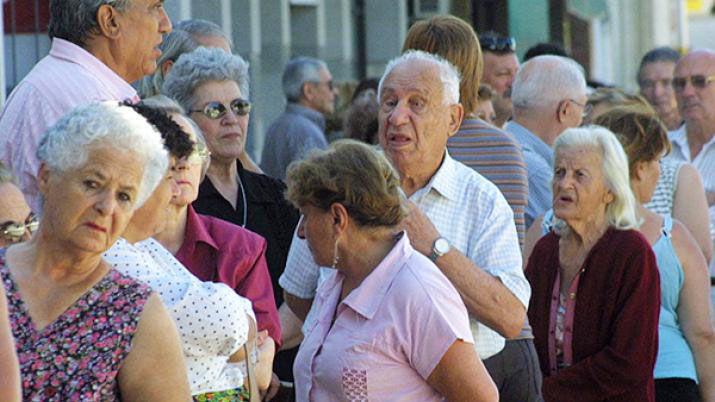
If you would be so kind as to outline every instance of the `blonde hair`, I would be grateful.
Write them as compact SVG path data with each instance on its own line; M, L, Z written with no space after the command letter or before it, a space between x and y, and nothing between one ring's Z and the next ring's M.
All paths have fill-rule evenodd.
M306 159L292 163L288 168L286 181L287 185L286 198L298 208L308 205L327 211L333 203L342 204L356 223L363 227L387 227L397 225L406 215L404 196L397 173L383 154L369 145L352 140L340 140L333 143L329 149L314 152Z

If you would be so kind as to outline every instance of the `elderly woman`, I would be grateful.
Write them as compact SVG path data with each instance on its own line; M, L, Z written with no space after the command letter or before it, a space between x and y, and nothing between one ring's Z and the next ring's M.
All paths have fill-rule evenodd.
M645 206L657 214L670 215L682 222L695 238L707 261L712 260L713 246L710 234L708 204L700 175L692 164L664 159L661 163L661 170L657 186L651 199ZM628 93L618 88L599 88L589 96L588 103L592 105L593 109L589 116L589 121L594 121L601 115L616 107L629 107L638 112L657 114L642 96Z
M330 150L317 152L307 159L290 165L287 176L287 198L304 213L297 234L306 239L315 262L335 269L318 290L314 303L315 317L305 329L305 337L295 362L296 398L301 401L372 400L439 401L443 400L496 401L499 397L496 388L475 352L466 309L456 289L429 259L413 249L405 232L396 232L396 226L406 214L405 202L397 175L385 157L365 144L346 140L335 143Z
M152 400L173 401L188 400L189 391L177 332L160 300L147 286L112 269L102 258L102 253L110 247L124 230L135 209L144 203L167 167L167 156L158 133L140 116L128 107L105 104L93 104L72 110L46 133L38 151L41 166L38 175L39 187L44 199L44 216L36 234L29 240L0 251L0 274L7 297L10 319L18 353L25 400ZM161 376L157 376L157 367L161 367Z
M638 113L626 108L619 108L610 111L598 117L594 122L613 131L621 142L628 156L631 188L638 202L637 215L642 221L639 230L653 247L661 280L661 305L658 331L659 345L654 374L657 401L715 401L715 329L710 321L709 284L707 266L695 240L682 224L668 215L661 216L645 208L653 193L659 176L661 157L671 149L665 126L655 114Z
M284 268L293 233L298 220L298 212L284 200L283 193L285 186L279 180L245 170L239 158L245 147L250 112L248 64L239 56L229 54L218 49L199 48L192 52L181 56L175 64L162 87L162 93L176 100L190 115L204 134L212 158L204 181L200 184L198 198L192 205L198 213L213 216L246 228L264 237L267 243L266 258L274 289L280 289L277 281ZM281 292L275 292L276 305L280 305L283 301Z
M179 190L172 198L165 229L153 236L182 264L201 281L221 282L232 288L235 292L251 301L256 318L260 337L270 335L261 346L272 350L276 347L272 339L281 339L279 320L273 296L273 290L265 259L266 242L263 238L241 227L216 218L196 213L190 203L197 199L199 186L210 163L210 157L203 136L195 123L185 116L180 106L166 96L160 95L143 100L146 104L164 111L190 136L196 147L192 154L176 161L172 174ZM259 362L258 385L261 389L267 388L271 375L272 356L268 360Z
M567 129L556 141L553 183L553 211L557 219L554 230L539 240L529 258L525 273L532 286L532 296L528 313L544 378L542 391L545 401L654 401L654 386L652 373L658 347L657 335L660 298L659 278L653 253L646 239L634 229L637 225L636 202L629 187L628 161L620 144L611 132L601 127L590 126L585 128Z
M255 322L249 301L239 296L223 284L202 282L192 275L163 247L150 237L162 231L168 222L171 198L179 192L171 169L165 169L163 179L145 204L137 210L119 239L105 255L106 260L120 271L150 285L159 294L171 313L182 337L182 344L187 364L190 388L195 400L212 400L219 397L242 400L247 397L247 388L243 388L244 378L241 368L233 363L243 359L242 347L255 336ZM169 151L173 168L177 160L189 156L194 147L188 135L166 114L143 104L131 105L159 130Z

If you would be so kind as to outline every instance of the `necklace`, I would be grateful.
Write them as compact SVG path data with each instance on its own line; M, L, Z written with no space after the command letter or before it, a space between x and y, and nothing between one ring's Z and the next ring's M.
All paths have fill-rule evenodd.
M247 221L247 201L244 186L241 179L240 174L237 174L237 182L239 186L241 193L242 199L243 213L243 217L241 227L245 228Z

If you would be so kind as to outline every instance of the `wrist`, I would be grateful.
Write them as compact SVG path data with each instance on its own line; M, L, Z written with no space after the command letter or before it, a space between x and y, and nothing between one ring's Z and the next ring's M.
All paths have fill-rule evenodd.
M445 238L440 236L433 241L430 254L429 253L428 257L431 261L435 263L439 258L449 252L451 248L449 241Z

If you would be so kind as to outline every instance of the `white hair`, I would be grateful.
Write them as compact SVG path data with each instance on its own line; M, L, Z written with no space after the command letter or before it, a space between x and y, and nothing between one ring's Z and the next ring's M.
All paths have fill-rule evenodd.
M439 56L419 50L409 50L398 57L391 60L387 65L384 73L379 82L378 89L378 100L381 99L382 90L385 79L388 77L394 68L404 63L408 63L425 62L433 64L438 68L441 81L443 85L443 101L446 105L459 104L460 86L461 75L454 65Z
M554 156L562 148L588 148L600 153L602 157L602 169L606 185L614 196L614 200L606 206L606 218L609 224L615 228L621 230L637 228L639 224L636 212L637 203L630 186L629 168L628 159L622 145L611 131L601 126L591 125L583 127L566 129L556 140L554 146ZM557 226L563 226L559 221Z
M100 145L113 148L119 151L130 151L143 162L143 177L139 186L134 209L140 207L154 190L167 171L169 159L160 134L147 120L128 106L122 106L115 102L105 102L86 105L75 108L60 119L44 134L37 151L37 156L50 170L62 173L83 166L89 158L89 153L96 148L92 145Z
M321 81L320 74L322 70L328 71L327 65L324 61L310 57L297 57L288 62L284 70L282 77L282 86L284 94L289 102L299 102L303 97L303 85L310 82L317 83Z
M545 106L550 106L565 99L574 99L581 96L586 95L586 83L583 68L576 62L569 58L552 55L541 55L533 58L523 64L516 75L512 85L511 99L515 109L530 110Z

